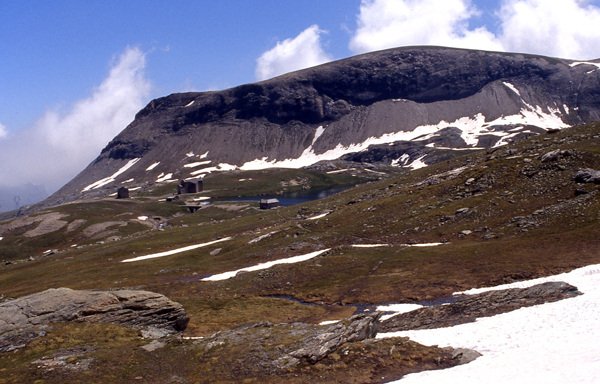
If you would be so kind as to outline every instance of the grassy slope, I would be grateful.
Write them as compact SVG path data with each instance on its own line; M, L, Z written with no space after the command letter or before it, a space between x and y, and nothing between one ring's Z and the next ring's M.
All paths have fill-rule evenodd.
M142 227L119 226L121 239L100 244L90 239L82 239L90 245L80 248L69 246L83 233L84 225L69 234L63 229L37 238L25 239L16 235L8 235L0 243L3 258L16 261L0 268L0 292L9 298L61 286L81 289L135 287L160 292L183 303L192 318L186 335L208 335L218 330L264 320L275 322L318 321L345 317L353 312L353 303L407 302L444 297L458 290L553 274L600 261L600 185L576 184L572 179L579 168L600 168L600 124L592 124L560 133L532 138L498 150L477 153L406 174L362 185L324 200L263 212L251 206L237 209L216 204L192 214L177 215L181 207L147 200L126 202L102 201L65 205L51 210L70 214L65 220L86 219L88 225L121 216L157 215L173 217L163 231ZM200 282L200 277L272 260L299 255L331 247L327 254L303 263L276 266L266 271L246 273L222 282ZM168 257L124 264L119 260L213 240L230 235L232 240ZM22 246L39 251L45 247L62 249L57 254L27 262L18 253ZM572 151L554 162L541 163L540 156L555 149ZM242 193L232 188L242 176L237 174L218 188L233 195ZM309 306L265 296L286 295L320 304ZM386 243L390 246L379 248L352 248L352 244ZM418 248L406 243L446 242L443 246ZM273 179L280 187L281 175L263 180L262 185ZM308 220L312 216L328 212L327 216L317 220ZM464 166L463 172L452 175L447 172ZM260 241L249 241L270 233ZM463 208L469 208L466 213L456 213Z

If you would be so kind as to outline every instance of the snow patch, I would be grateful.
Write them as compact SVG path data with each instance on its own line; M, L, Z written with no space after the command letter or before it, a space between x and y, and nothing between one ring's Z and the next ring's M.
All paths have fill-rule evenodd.
M201 281L216 281L225 280L231 278L235 276L240 272L250 272L260 270L267 269L275 265L282 264L288 264L302 262L311 259L320 255L330 250L331 249L326 249L307 254L273 261L259 264L251 267L245 268L240 269L211 276L206 278L201 279Z
M596 63L592 62L580 61L582 62L574 62L570 64L570 67L574 67L580 65L590 65L595 66L598 68L600 68L600 63Z
M324 126L319 126L316 130L313 140L311 144L311 148L314 145L318 138L322 135L325 130L323 127Z
M122 184L129 183L134 181L134 178L133 178L126 180L120 183Z
M193 151L186 153L186 157L191 158L189 157L193 157L195 156Z
M298 158L291 158L280 160L275 159L271 160L267 157L246 162L240 167L230 164L222 163L217 166L198 170L191 173L192 176L203 175L213 172L239 169L244 170L260 170L270 168L300 168L311 165L323 160L334 160L346 154L364 151L371 145L387 144L399 141L411 141L417 139L424 140L433 136L440 130L451 127L459 128L462 132L461 137L470 148L461 148L461 150L476 149L480 136L485 134L498 136L502 138L497 145L507 144L506 140L511 137L509 133L493 131L492 127L498 125L535 125L545 129L554 128L566 128L570 126L563 122L558 109L551 109L548 114L538 106L534 107L524 102L525 106L519 114L501 117L486 123L486 117L481 113L471 117L463 117L451 122L443 120L434 125L425 125L417 127L413 130L388 133L380 136L367 138L364 142L351 144L347 146L339 144L334 148L319 154L314 153L313 143L327 130L321 126L317 128L311 145L306 148ZM422 157L409 164L414 170L426 166ZM403 155L400 159L394 160L391 165L407 165L408 157ZM204 158L208 156L207 152L199 157ZM505 83L510 89L511 84ZM515 88L515 93L519 91Z
M206 152L198 157L201 159L203 159L207 157L209 152L210 151L206 151Z
M328 321L324 321L318 324L321 325L329 325L338 323L342 320L332 320Z
M188 107L192 105L193 105L195 100L192 100L192 101L185 105L184 107Z
M600 337L600 263L555 276L488 288L470 290L464 293L475 293L493 289L504 289L529 286L548 281L563 281L575 286L584 294L576 297L521 309L491 317L481 318L475 322L445 328L378 334L378 338L397 336L406 337L422 344L474 349L484 355L471 363L447 369L410 374L395 382L399 384L458 383L466 384L475 383L595 383L600 382Z
M155 168L161 163L159 162L155 162L155 163L151 165L147 168L146 167L146 171L150 171L154 169Z
M405 153L406 154L401 155L401 157L397 159L392 161L391 164L393 166L402 166L406 165L410 157L409 155Z
M280 231L274 231L260 236L256 238L249 241L248 244L256 243L257 242L261 240L271 236L274 234L278 233Z
M144 221L148 219L148 216L138 216L138 220Z
M327 212L316 216L314 216L306 219L309 220L316 220L324 217L328 215L331 212Z
M326 172L328 174L335 174L347 171L351 169L340 169L338 170L337 170ZM355 170L354 168L350 170L354 170Z
M214 167L212 167L204 168L190 173L190 175L195 176L201 175L201 173L203 177L204 175L212 172L225 171L229 171L238 169L238 167L237 166L225 163L221 163Z
M503 84L514 92L520 97L521 97L520 91L512 84L511 83L503 82Z
M187 164L184 165L184 168L194 168L199 166L204 165L211 163L211 160L207 160L207 161L196 162Z
M426 167L428 165L422 161L426 156L425 155L415 160L411 163L408 166L414 170Z
M97 181L89 185L82 190L82 193L92 189L96 189L115 181L116 177L123 173L137 163L141 159L139 158L132 159L112 175L103 179Z
M167 174L161 173L157 179L156 182L163 182L168 180L172 178L173 173L169 173Z
M124 260L120 261L124 263L128 262L132 262L149 259L162 257L171 255L192 250L199 248L204 247L221 242L227 241L231 239L231 237L227 237L225 238L205 243L188 246L169 251L143 256L141 256L134 258Z
M357 248L369 248L382 247L386 247L390 245L386 244L353 244L352 247Z
M390 304L388 305L383 305L377 306L376 311L385 312L394 312L391 314L387 314L382 316L381 321L386 320L396 315L403 313L409 312L423 307L422 305L416 304Z

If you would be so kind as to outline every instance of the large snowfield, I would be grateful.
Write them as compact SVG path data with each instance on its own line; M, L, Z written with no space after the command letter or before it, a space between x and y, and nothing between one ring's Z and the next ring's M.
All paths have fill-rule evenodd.
M484 289L471 290L463 293L473 294L492 289L502 289L518 287L526 287L548 281L564 281L577 287L584 294L577 297L527 308L491 317L479 319L475 322L446 328L380 334L376 337L407 336L412 340L426 345L451 346L455 348L469 348L479 351L483 356L468 364L444 370L429 371L408 375L394 383L404 384L415 383L423 384L432 383L504 383L508 384L525 383L600 383L600 263L548 278L533 280Z

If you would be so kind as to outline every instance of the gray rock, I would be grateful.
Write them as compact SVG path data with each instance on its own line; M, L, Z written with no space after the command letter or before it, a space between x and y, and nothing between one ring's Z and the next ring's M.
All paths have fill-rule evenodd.
M469 210L469 208L461 208L457 210L455 214L458 215L464 214L468 212Z
M164 348L166 345L166 343L156 340L154 340L148 344L141 347L140 348L145 350L149 352L152 352L158 349Z
M454 350L452 355L452 359L458 359L460 365L469 363L482 356L482 354L474 350L470 349L463 348L459 348Z
M122 324L138 328L149 327L155 327L172 333L183 331L186 327L189 320L183 307L178 303L172 301L162 295L153 292L129 290L111 291L87 291L59 288L44 291L0 304L0 334L11 330L26 329L50 323L61 322L102 322Z
M541 162L544 163L549 162L556 161L560 158L570 156L573 154L572 151L568 150L562 150L559 149L552 151L545 154L541 156Z
M85 346L74 346L59 350L49 355L40 358L31 362L32 365L47 372L56 371L63 373L66 371L87 371L93 361L92 357L85 356L89 353L95 350L95 347L83 345Z
M575 181L579 183L593 183L600 184L600 171L592 169L582 169L577 172L577 173L575 177Z
M47 333L45 331L36 329L28 329L26 330L12 330L4 333L0 335L0 352L8 352L25 347L27 343L37 338L45 335Z
M312 363L315 363L324 358L344 343L374 338L379 328L379 319L382 313L376 313L371 315L362 314L353 316L348 321L344 321L332 325L323 331L305 340L302 347L288 354L297 359L306 359Z
M581 294L576 287L563 282L549 282L522 289L518 288L494 291L490 291L475 295L465 295L453 303L420 308L416 310L394 316L382 322L380 332L392 332L419 329L431 329L452 326L475 321L477 318L486 317L515 310L521 308L555 301L576 296Z

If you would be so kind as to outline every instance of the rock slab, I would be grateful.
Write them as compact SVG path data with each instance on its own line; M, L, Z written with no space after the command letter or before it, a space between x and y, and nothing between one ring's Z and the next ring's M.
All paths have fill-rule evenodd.
M44 291L0 304L0 334L14 330L35 328L49 323L64 322L96 322L115 323L139 328L154 327L172 333L183 331L186 327L189 320L183 307L178 303L172 301L163 295L147 291L131 290L106 291L74 290L67 288L57 288Z
M523 289L517 288L493 291L489 291L474 295L465 295L453 303L421 308L394 316L382 322L379 332L394 332L419 329L429 329L447 327L470 322L474 322L477 318L486 317L512 311L517 309L573 297L581 294L576 287L564 282L547 282Z

